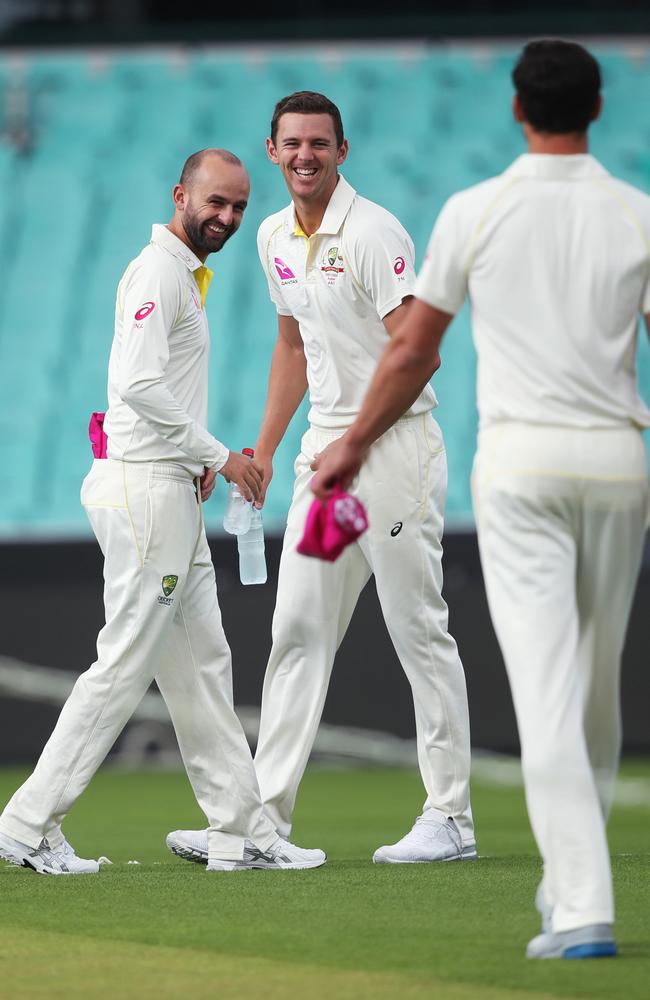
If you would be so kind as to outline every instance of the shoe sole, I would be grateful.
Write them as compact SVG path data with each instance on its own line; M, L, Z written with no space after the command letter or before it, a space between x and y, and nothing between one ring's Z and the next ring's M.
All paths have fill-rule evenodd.
M327 857L321 861L315 862L280 865L275 865L255 863L248 863L233 861L223 861L209 864L207 870L210 871L233 871L256 870L278 871L301 870L313 869L321 866L326 863Z
M617 954L617 947L614 941L609 942L597 942L573 946L565 949L561 956L564 959L581 959L594 958L615 957Z
M614 941L607 942L594 942L575 945L564 948L559 947L544 953L531 955L527 953L527 959L548 960L558 959L567 960L575 960L599 958L616 957L618 953L617 947Z
M443 862L478 861L478 855L475 849L472 849L471 853L466 853L465 849L462 854L444 858L432 859L417 859L411 860L373 856L373 864L429 864Z

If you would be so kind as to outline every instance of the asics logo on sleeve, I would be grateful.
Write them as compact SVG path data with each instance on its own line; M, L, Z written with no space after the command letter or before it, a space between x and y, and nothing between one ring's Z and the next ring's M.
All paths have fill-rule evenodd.
M401 275L405 269L405 262L404 258L400 256L395 259L393 266L394 271L396 275Z
M155 307L155 303L152 301L148 301L143 304L136 312L134 317L136 321L141 321L147 317L154 311Z
M399 521L395 523L390 533L392 537L397 536L400 532L403 526L403 522Z

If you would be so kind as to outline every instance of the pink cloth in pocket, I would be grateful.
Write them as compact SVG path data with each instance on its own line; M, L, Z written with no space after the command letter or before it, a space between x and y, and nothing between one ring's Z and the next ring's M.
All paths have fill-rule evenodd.
M337 559L345 547L357 539L368 527L368 519L364 506L358 499L339 489L325 502L315 498L308 512L303 536L297 547L297 551L301 554L332 562Z
M107 445L108 439L106 434L103 429L103 425L105 416L105 412L93 412L90 419L89 426L89 437L91 442L93 454L95 458L103 459L107 458Z

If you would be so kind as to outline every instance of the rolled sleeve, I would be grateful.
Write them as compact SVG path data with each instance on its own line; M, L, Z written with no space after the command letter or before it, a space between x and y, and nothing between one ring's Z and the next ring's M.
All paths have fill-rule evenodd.
M412 296L415 292L415 282L414 245L408 233L394 217L387 212L375 231L362 241L358 240L354 246L354 260L353 264L358 282L366 291L375 305L379 318L383 319L386 315L399 306L406 297Z

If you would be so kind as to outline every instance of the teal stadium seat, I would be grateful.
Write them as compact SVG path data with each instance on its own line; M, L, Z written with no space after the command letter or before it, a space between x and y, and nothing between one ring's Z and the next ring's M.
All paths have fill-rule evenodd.
M263 408L277 321L258 265L255 236L261 219L289 203L280 172L267 161L264 146L275 101L302 88L326 92L341 108L351 149L344 175L360 192L390 209L412 234L420 264L435 217L448 195L505 168L523 149L519 130L509 114L511 65L517 48L488 43L433 47L427 44L233 49L200 48L0 54L0 187L6 195L0 206L0 400L0 533L5 537L66 537L89 532L77 497L91 458L86 426L92 409L105 409L107 364L112 336L116 285L127 263L149 239L151 222L166 222L171 213L170 190L188 153L215 144L240 154L251 175L252 199L239 235L211 263L217 274L207 304L212 332L210 426L219 437L236 450L254 443ZM592 148L605 165L630 182L650 191L650 47L636 43L602 47L606 100L603 118L592 130ZM469 475L476 437L475 359L466 307L453 323L442 347L443 366L434 381L440 404L437 415L446 437L449 467L448 524L470 523ZM275 459L275 473L264 516L269 531L282 531L290 497L294 460L305 425L306 402L295 418ZM9 112L17 94L25 98L33 140L31 152L20 154L11 145ZM215 500L205 509L209 528L218 531L227 489L221 479ZM638 355L645 396L650 398L650 354L644 342Z

